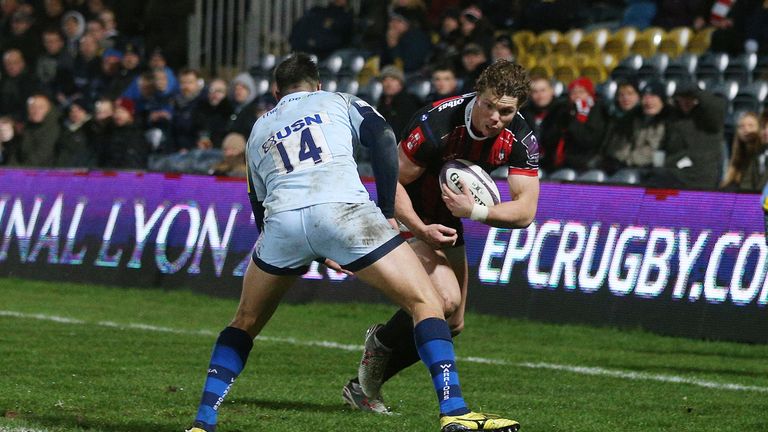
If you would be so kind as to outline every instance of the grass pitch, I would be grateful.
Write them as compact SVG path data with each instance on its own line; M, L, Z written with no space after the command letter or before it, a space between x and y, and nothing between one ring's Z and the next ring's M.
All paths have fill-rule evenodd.
M0 432L45 431L180 432L192 422L197 406L212 344L235 310L236 302L189 293L0 279ZM768 346L708 342L658 336L645 333L536 323L469 314L465 332L455 341L464 394L471 408L504 414L521 422L523 432L682 431L768 431ZM383 305L343 304L282 305L254 348L248 364L221 408L219 432L272 431L438 431L435 396L422 365L414 366L384 386L386 400L399 415L381 416L350 411L341 404L341 387L355 372L364 330L373 321L385 321L394 309Z

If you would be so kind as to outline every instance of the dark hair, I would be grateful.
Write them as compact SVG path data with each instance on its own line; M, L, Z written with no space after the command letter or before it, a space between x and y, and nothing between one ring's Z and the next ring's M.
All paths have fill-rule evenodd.
M282 93L291 88L301 84L306 83L315 86L319 83L319 71L317 65L307 53L296 52L277 66L274 72L274 78L278 90Z
M433 73L439 71L450 71L455 77L457 74L455 67L449 62L445 61L443 62L439 62L433 65L432 68L431 72Z
M197 69L191 68L183 68L178 74L179 77L186 75L194 75L196 79L202 78L200 73Z
M509 96L517 98L519 107L527 100L530 90L530 82L527 71L520 64L501 59L493 63L482 72L478 78L475 85L478 94L482 93L486 90L490 90L496 97Z

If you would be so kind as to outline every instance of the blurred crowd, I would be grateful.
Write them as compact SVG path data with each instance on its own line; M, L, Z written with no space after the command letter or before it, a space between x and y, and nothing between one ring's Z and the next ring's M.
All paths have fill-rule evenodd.
M148 44L140 31L126 32L136 21L117 12L122 2L103 0L0 0L0 165L120 169L145 169L238 175L244 175L244 146L253 122L276 103L267 88L261 88L251 74L244 71L231 80L204 76L198 71L186 68L172 69L163 44ZM768 52L768 3L754 0L594 0L361 0L359 13L353 13L347 0L332 0L308 10L295 22L289 38L291 49L313 53L321 63L335 52L352 49L363 54L382 90L376 106L399 135L412 114L424 104L472 91L475 79L494 59L515 59L517 52L511 36L518 30L544 31L603 26L715 27L711 49L731 53ZM543 172L598 169L610 176L631 168L645 184L667 187L724 188L756 191L765 183L766 115L751 112L740 115L733 138L724 136L725 108L721 100L691 82L680 84L670 98L663 81L640 82L629 77L621 82L614 96L605 97L599 84L582 77L568 84L562 92L546 77L532 76L532 97L521 110L539 137ZM409 83L427 79L430 84L427 93L409 92Z

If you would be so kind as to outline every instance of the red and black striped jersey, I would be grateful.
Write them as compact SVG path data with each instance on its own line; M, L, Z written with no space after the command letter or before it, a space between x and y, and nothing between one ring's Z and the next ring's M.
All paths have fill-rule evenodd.
M433 105L425 107L414 115L399 144L406 156L414 163L426 169L423 175L405 187L411 199L414 209L425 224L437 223L457 229L459 236L456 246L463 245L463 227L460 220L452 215L442 200L439 182L439 174L444 162L455 159L464 159L474 162L489 173L497 168L506 166L510 175L538 176L538 142L523 116L518 112L511 123L496 137L485 139L475 136L470 130L471 116L476 98L475 92L435 102Z
M518 112L511 123L496 137L487 139L475 136L470 129L472 110L476 100L476 93L469 94L444 99L422 109L414 115L400 142L400 146L412 162L427 169L430 174L437 175L444 162L455 159L465 159L477 164L489 173L501 166L508 166L510 175L538 176L538 141L522 115Z

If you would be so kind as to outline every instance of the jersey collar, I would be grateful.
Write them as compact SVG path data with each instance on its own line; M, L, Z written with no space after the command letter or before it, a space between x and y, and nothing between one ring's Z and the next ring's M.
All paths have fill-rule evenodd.
M488 137L479 136L474 133L471 125L472 113L473 108L477 100L477 94L468 102L465 111L465 125L468 132L471 138L477 141L486 140Z

